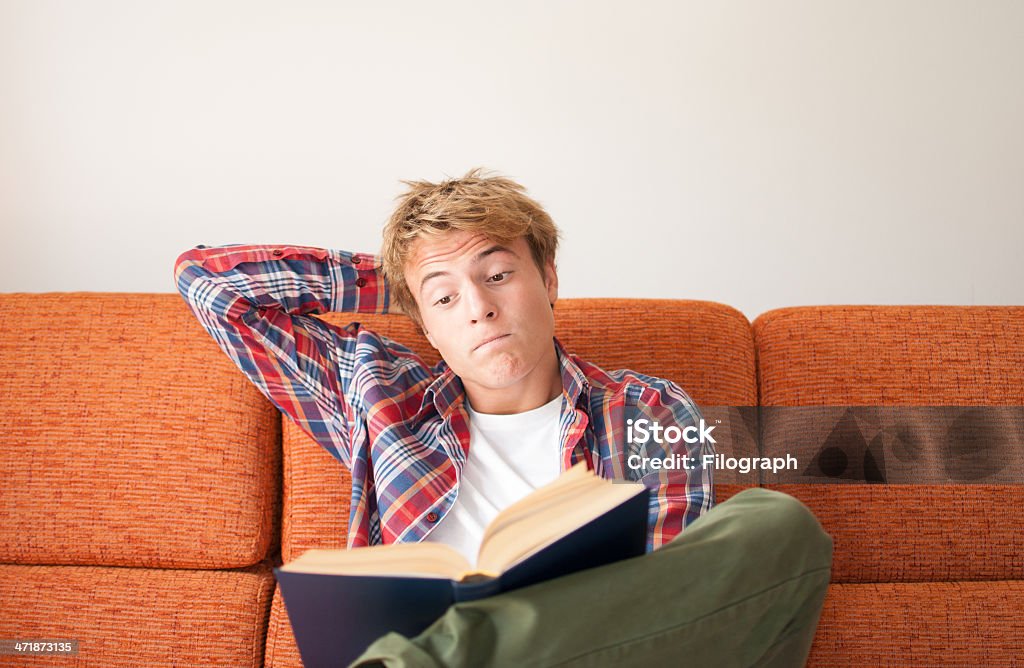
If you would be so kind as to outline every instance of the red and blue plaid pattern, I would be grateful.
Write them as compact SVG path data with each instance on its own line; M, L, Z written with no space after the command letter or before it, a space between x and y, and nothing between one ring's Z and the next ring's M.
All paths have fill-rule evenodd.
M353 482L348 547L421 540L455 501L459 475L469 451L469 430L462 383L443 361L429 368L413 350L353 323L341 328L313 317L324 312L388 313L389 293L378 256L299 246L230 245L215 247L199 246L180 255L174 268L177 288L204 328L269 400L350 470ZM688 396L671 382L628 371L607 372L566 352L556 338L564 391L560 423L562 470L582 461L605 478L626 480L625 412L639 405L666 416L680 426L699 423L700 413ZM667 543L714 503L711 469L698 468L670 475L645 476L644 482L652 489L647 551ZM714 452L709 445L696 445L688 453L697 457Z

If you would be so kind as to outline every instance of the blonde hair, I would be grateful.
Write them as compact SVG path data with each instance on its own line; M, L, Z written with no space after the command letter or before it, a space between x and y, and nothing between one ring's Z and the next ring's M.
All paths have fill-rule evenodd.
M421 237L436 237L453 230L481 233L495 243L508 244L525 236L533 259L543 275L545 263L554 261L560 233L551 218L536 201L526 196L524 187L508 178L488 175L482 168L474 168L462 177L434 183L423 181L401 181L410 188L399 197L400 202L383 229L382 259L384 274L391 290L390 299L418 323L422 324L415 299L406 282L404 268L411 255L414 242Z

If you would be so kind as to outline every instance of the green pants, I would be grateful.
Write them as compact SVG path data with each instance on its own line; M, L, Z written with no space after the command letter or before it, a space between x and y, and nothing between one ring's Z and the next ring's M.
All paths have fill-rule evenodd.
M454 604L429 628L412 640L392 632L376 640L353 665L397 667L480 666L616 666L684 665L693 666L803 666L810 649L831 574L832 540L805 505L784 493L757 488L747 489L708 511L668 544L646 555L477 601Z

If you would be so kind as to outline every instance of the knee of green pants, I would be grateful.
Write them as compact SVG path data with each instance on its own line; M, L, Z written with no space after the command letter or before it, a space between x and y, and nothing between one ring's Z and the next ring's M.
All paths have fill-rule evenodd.
M750 488L738 493L722 504L721 509L732 506L740 515L746 537L757 549L758 555L752 555L756 559L765 559L771 557L782 560L792 560L794 564L807 570L832 566L833 541L807 506L797 499L782 492L761 488Z

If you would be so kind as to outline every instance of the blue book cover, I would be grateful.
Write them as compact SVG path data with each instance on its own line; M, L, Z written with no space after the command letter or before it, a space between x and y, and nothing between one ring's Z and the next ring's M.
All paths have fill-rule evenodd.
M344 574L288 571L288 565L274 569L304 665L308 668L324 666L346 666L363 652L370 643L388 632L396 632L409 637L417 635L440 617L451 604L498 594L592 568L643 555L646 549L649 490L640 485L628 485L628 491L615 484L619 498L628 494L627 498L556 539L530 552L495 575L474 574L455 579L435 576L376 574ZM380 550L379 546L350 551Z

